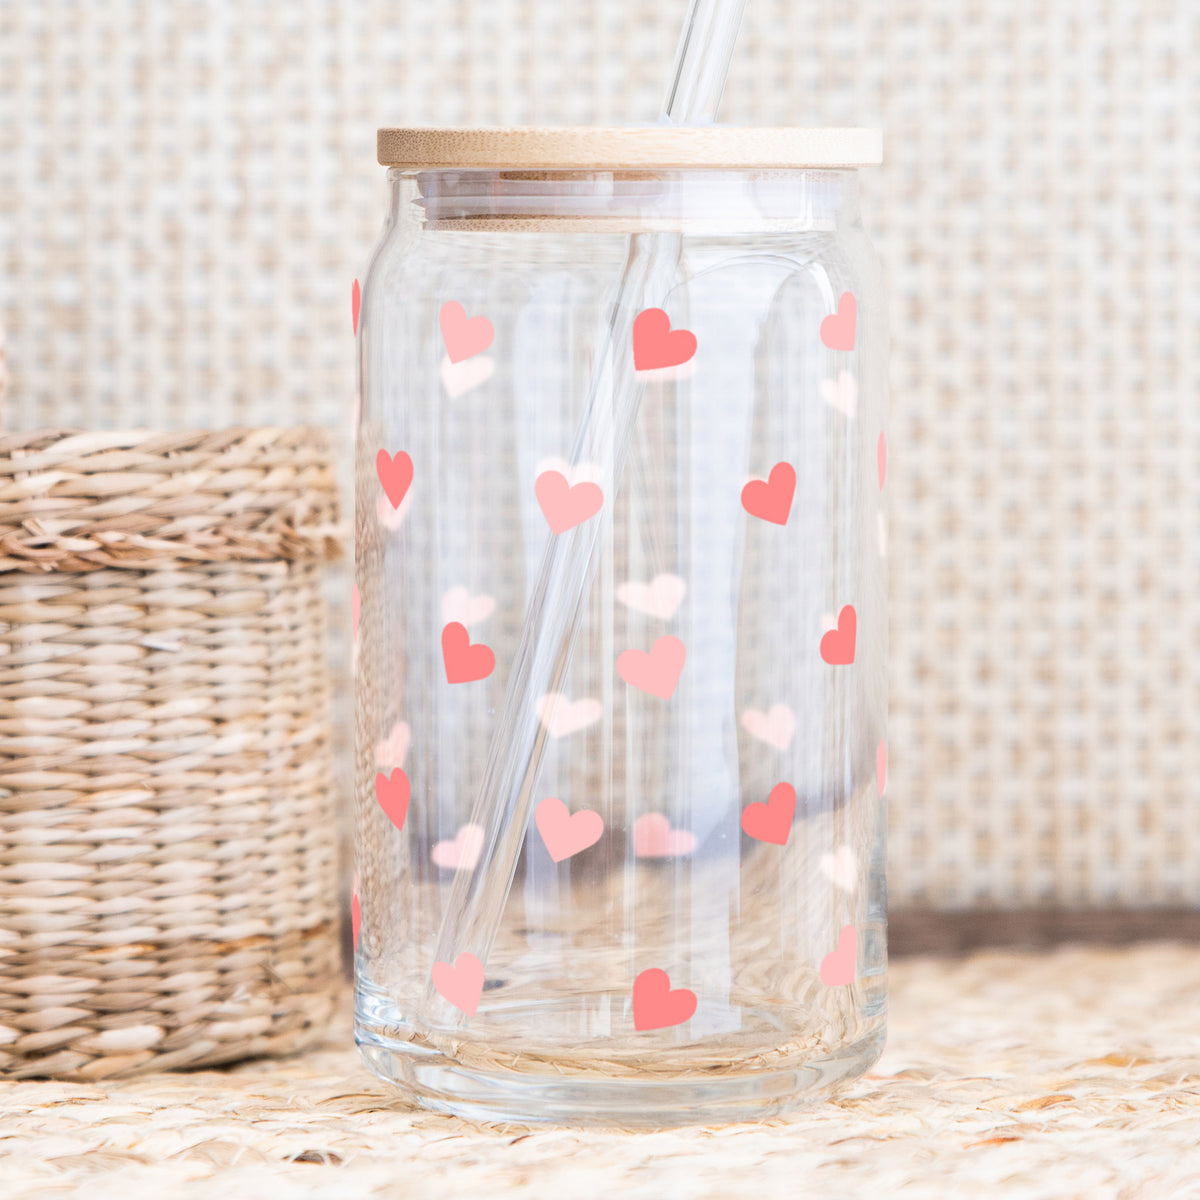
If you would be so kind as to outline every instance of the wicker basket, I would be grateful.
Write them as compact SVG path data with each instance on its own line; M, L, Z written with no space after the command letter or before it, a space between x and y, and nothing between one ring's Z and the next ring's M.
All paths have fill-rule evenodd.
M44 432L0 437L0 1075L95 1078L293 1051L319 1035L333 1004L339 973L337 882L323 563L338 554L336 488L326 436L311 429L237 429L203 434Z

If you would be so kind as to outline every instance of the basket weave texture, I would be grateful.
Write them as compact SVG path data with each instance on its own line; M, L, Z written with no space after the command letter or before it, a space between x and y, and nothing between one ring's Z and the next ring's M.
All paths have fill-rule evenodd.
M197 434L46 432L0 437L0 1075L95 1078L296 1050L322 1033L338 978L337 900L323 563L338 553L336 486L326 435L313 429L239 429Z

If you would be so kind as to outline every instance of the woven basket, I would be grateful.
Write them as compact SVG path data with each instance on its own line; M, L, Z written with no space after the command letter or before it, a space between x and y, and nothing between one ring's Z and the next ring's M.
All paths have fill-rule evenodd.
M0 1075L96 1078L297 1050L319 1035L334 1002L339 970L337 886L323 564L339 552L335 479L325 435L312 429L237 429L197 434L39 432L0 438Z

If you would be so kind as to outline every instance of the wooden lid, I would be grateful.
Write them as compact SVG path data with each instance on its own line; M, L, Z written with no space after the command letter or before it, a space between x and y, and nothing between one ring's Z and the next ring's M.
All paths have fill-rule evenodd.
M554 168L614 170L628 168L757 168L768 169L853 167L875 165L882 162L882 134L875 128L762 128L715 125L690 127L663 125L618 127L440 127L379 129L377 138L378 160L384 166L414 170L457 168L501 170L529 168Z

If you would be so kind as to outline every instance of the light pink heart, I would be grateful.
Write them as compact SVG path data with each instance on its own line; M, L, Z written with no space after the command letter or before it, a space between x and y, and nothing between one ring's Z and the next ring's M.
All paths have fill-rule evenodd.
M548 797L539 803L535 812L535 823L546 847L555 863L561 862L590 847L600 840L604 829L603 819L598 812L585 809L571 814L565 803L558 798Z
M495 597L482 593L473 596L465 586L454 586L447 590L442 599L442 615L444 624L457 623L467 626L484 620L494 612L496 605Z
M443 998L469 1016L475 1016L483 989L484 967L474 954L464 953L459 955L454 966L442 961L435 962L431 972L435 988Z
M378 743L376 749L376 765L388 769L403 767L410 744L411 734L409 725L404 721L396 721L387 737Z
M828 986L838 986L852 983L855 978L857 942L856 932L853 925L847 924L840 930L837 949L824 957L820 967L820 979Z
M557 738L564 737L595 724L603 716L603 707L600 701L593 698L584 698L573 702L563 695L556 693L549 693L539 698L537 705L540 720L551 736Z
M837 314L825 317L820 326L820 334L823 344L830 349L849 352L854 349L856 337L856 322L857 310L855 297L848 290L840 296Z
M377 516L380 523L390 532L394 532L400 528L403 523L411 505L412 495L411 490L405 497L397 509L393 509L386 496L380 496L377 505Z
M440 308L439 321L448 356L452 363L459 363L488 349L494 339L494 329L490 320L482 315L468 319L463 305L456 301L448 301Z
M459 828L454 839L441 841L435 844L431 850L431 859L438 866L446 869L471 870L477 865L483 846L485 832L482 827L472 824L465 824Z
M447 356L443 357L440 369L440 376L444 387L452 398L458 398L486 382L494 373L495 363L491 356L481 355L456 363Z
M686 648L681 640L671 635L665 635L657 639L650 651L626 650L617 659L617 674L629 685L664 700L672 698L684 666L686 657Z
M877 459L878 479L880 490L884 487L887 463L887 447L884 433L880 432L877 447Z
M824 401L851 420L855 419L857 409L858 393L857 381L851 372L842 369L835 380L822 380L820 387Z
M540 460L535 469L535 478L549 471L555 471L562 475L572 487L587 481L602 487L604 480L603 471L598 464L585 461L572 466L561 458L552 456Z
M672 829L667 816L655 813L647 813L636 819L634 827L634 848L636 858L674 857L690 854L695 848L698 841L691 831Z
M648 583L632 581L621 584L616 591L617 599L629 608L663 620L669 620L675 616L686 592L686 582L678 576L670 573L661 573Z
M765 713L760 710L752 709L745 710L742 715L742 725L750 735L780 750L786 750L793 738L796 726L796 718L792 709L784 704L775 704Z
M833 882L843 890L851 893L856 889L857 875L857 860L851 847L843 844L833 853L824 853L821 857L819 865L822 872Z
M553 532L559 534L566 532L599 513L603 504L603 493L599 485L589 482L584 482L573 485L558 471L546 471L537 477L535 484L535 494L541 509Z

